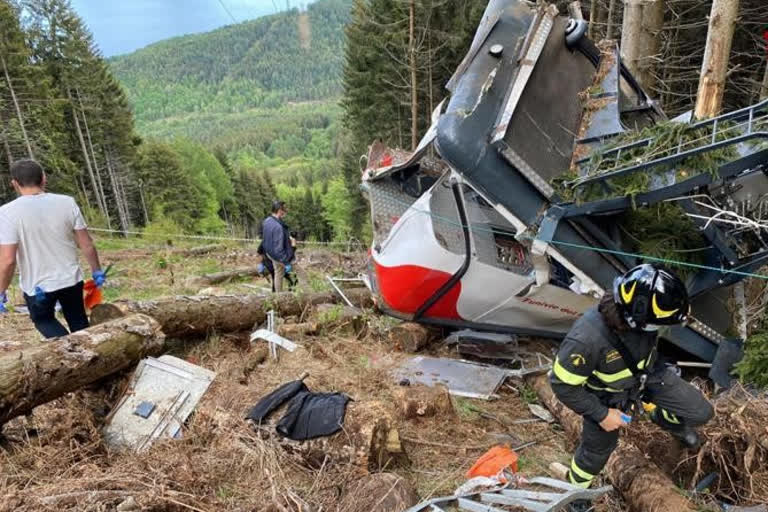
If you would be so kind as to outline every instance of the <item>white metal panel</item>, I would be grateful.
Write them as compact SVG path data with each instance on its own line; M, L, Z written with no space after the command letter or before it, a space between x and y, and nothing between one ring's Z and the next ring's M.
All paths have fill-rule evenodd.
M522 291L534 282L533 276L524 276L482 263L477 260L473 259L467 272L461 281L462 288L457 307L460 316L466 320L486 323L488 314L508 301L510 297Z
M373 258L380 265L390 267L406 265L414 265L446 272L453 274L460 268L464 261L464 257L447 251L440 245L435 236L430 209L430 200L434 187L422 195L398 221L393 228L389 236L382 244L380 251L373 251Z
M586 295L578 295L566 289L549 284L541 286L533 286L528 293L520 297L513 296L494 310L489 312L477 321L490 324L509 325L567 333L575 320L588 309L596 304L596 300Z
M206 391L215 377L215 373L172 356L164 355L157 359L149 358L141 361L133 375L129 386L118 404L110 416L104 430L105 439L109 445L118 448L130 448L138 452L147 448L157 439L162 437L177 438L184 423ZM134 413L138 405L145 401L150 402L155 406L153 412L146 419Z

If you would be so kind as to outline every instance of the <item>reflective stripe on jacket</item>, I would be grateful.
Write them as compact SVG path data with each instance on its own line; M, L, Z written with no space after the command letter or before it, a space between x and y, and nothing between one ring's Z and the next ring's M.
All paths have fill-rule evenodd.
M651 369L656 361L656 333L625 332L617 335L610 330L595 305L578 319L560 346L550 377L553 390L560 401L580 415L586 416L597 422L602 421L609 411L605 393L624 394L638 384L638 380L629 369L621 356L611 343L611 336L619 336L638 363L638 369Z

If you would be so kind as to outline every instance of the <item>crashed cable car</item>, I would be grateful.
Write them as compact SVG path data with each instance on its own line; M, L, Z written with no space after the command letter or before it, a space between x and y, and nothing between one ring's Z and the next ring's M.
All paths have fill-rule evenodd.
M682 123L680 145L622 164L621 154L655 144L653 138L637 140L623 146L610 143L630 132L669 121L623 64L616 43L593 44L586 36L586 23L561 16L554 5L534 6L519 0L490 0L468 53L447 85L450 95L433 113L431 127L414 152L398 151L375 142L370 148L362 179L363 192L370 203L373 233L368 279L380 309L394 317L447 327L561 339L575 320L611 288L614 278L643 260L630 250L626 235L617 228L617 218L627 211L673 200L689 216L705 241L704 260L686 279L694 310L690 323L663 331L663 350L677 358L713 364L712 379L725 384L729 368L741 357L741 340L722 333L738 331L727 305L731 287L768 262L768 225L761 219L768 207L768 102L700 122L692 122L688 114L672 121ZM678 172L689 160L726 149L730 158L711 173ZM615 193L617 180L640 174L651 176L647 190L630 196ZM600 189L605 197L579 201L565 198L551 183L570 174L565 187L574 192ZM706 135L694 138L683 136L688 129Z

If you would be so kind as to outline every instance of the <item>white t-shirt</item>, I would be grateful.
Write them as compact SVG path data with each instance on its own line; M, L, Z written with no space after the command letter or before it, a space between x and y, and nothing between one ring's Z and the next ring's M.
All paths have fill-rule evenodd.
M41 193L43 194L22 196L0 207L0 245L18 244L17 258L20 274L20 284L23 291L30 296L35 294L35 288L39 286L44 292L50 292L73 286L84 279L79 265L77 245L74 236L74 231L86 229L86 224L79 208L72 197L57 194Z

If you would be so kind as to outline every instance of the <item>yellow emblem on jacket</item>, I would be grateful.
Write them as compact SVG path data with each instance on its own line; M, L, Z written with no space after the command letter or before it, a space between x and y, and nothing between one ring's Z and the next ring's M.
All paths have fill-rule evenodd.
M617 350L610 350L606 355L605 363L609 363L621 359L621 356Z
M576 367L586 364L586 360L584 356L580 354L572 354L569 356L573 366Z

